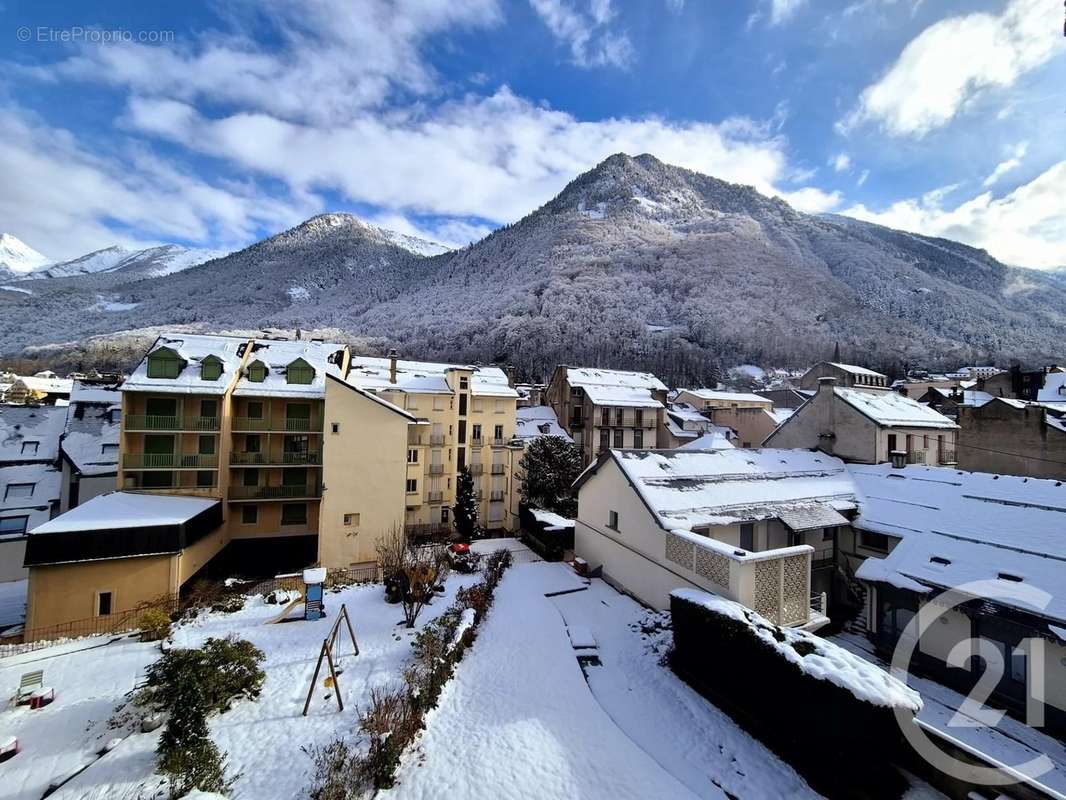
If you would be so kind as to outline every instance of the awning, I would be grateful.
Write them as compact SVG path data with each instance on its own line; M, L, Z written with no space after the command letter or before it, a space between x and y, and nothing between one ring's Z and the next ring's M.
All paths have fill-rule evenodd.
M797 532L849 524L848 520L829 505L825 503L811 503L792 506L785 510L781 510L778 514L779 519L792 531Z

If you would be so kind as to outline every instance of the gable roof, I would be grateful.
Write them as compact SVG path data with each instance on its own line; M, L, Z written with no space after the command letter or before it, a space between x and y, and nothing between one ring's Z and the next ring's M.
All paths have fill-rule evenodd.
M267 366L266 378L260 382L251 381L245 374L240 375L233 396L264 396L288 398L320 398L324 396L326 374L341 377L344 345L310 340L277 340L253 339L249 346L251 351L246 362L248 366L258 361ZM303 361L314 369L314 375L311 383L288 383L287 371L290 366Z
M876 393L841 387L834 387L833 391L835 396L876 423L886 427L922 427L948 429L959 428L954 422L933 409L914 400L892 391Z
M396 383L390 381L391 362L389 358L352 355L347 380L370 391L396 391L409 393L450 395L454 393L447 379L447 372L457 370L471 371L470 389L471 395L505 398L518 398L518 392L510 386L507 374L500 367L413 361L396 359Z
M68 409L64 407L50 406L18 406L2 405L0 409L0 465L37 462L53 462L58 459L60 438L63 432ZM23 444L37 442L36 453L23 453Z
M549 406L532 406L524 408L517 409L516 416L515 438L522 440L529 440L544 436L558 436L572 443L573 439L559 423L554 409Z
M117 416L112 416L111 409L120 404L122 396L118 390L96 387L86 388L76 383L66 418L65 430L61 444L61 451L77 472L85 476L102 476L117 473L118 451L121 423Z
M846 364L838 362L825 362L829 365L849 373L860 376L888 378L885 374L866 368L854 365Z
M162 391L170 393L221 395L225 393L240 365L242 352L247 339L240 337L175 333L167 332L159 336L121 388L122 391ZM186 363L176 378L148 378L148 358L160 349L173 350ZM222 363L222 375L216 380L202 380L200 373L200 366L205 357L215 355Z
M772 406L772 400L753 393L749 393L722 391L707 389L681 389L680 392L687 393L705 400L717 400L729 402L752 402L767 406Z
M340 384L384 408L400 415L410 422L417 422L417 418L398 406L378 396L374 393L366 390L339 376L328 372L326 378Z
M666 392L667 386L651 373L593 368L574 368L566 367L565 371L567 383L572 387L580 387L585 391L591 401L596 405L653 408L660 408L664 405L652 393L657 391Z
M46 463L0 466L0 516L5 518L27 516L27 531L50 519L53 506L59 503L62 481L61 471ZM12 484L27 484L34 484L30 498L7 497L7 487Z

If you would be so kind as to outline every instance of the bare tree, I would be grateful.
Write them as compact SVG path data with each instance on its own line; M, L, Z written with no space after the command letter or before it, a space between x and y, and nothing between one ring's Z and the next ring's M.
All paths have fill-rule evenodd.
M447 576L450 564L446 547L441 545L427 545L413 546L403 527L394 526L388 535L382 538L376 546L379 562L386 585L386 591L395 591L403 608L406 627L413 628L422 609L431 602L437 588Z

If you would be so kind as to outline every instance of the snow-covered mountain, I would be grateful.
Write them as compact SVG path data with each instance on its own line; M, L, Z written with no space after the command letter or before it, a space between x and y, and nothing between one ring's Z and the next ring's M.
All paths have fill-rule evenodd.
M511 361L527 376L544 375L558 362L648 369L675 383L704 379L714 366L741 363L798 366L829 354L839 341L844 359L886 369L912 362L933 366L1016 357L1056 361L1066 349L1066 283L1046 273L1005 266L980 249L842 217L806 215L753 189L662 163L654 157L615 155L573 180L557 197L521 220L460 251L442 252L344 214L324 214L230 255L172 274L155 277L122 269L91 275L17 282L34 294L0 291L0 353L64 339L182 324L200 330L275 328L333 329L371 340L373 348L396 346L408 357L468 361Z
M50 263L50 259L32 248L11 234L3 233L0 236L0 278L7 279L28 273L46 264Z
M27 275L26 279L64 278L108 272L122 271L127 275L137 274L143 277L157 277L174 273L225 255L223 251L189 248L172 244L138 250L114 246L93 252L72 260L57 263L38 269Z

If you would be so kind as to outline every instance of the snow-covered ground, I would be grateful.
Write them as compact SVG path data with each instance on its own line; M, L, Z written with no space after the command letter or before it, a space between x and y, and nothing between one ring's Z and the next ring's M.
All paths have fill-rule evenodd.
M266 679L260 699L242 702L225 714L210 719L213 740L228 757L232 772L241 772L232 797L250 800L284 800L304 796L310 781L310 760L300 749L355 732L358 711L371 687L400 682L401 667L410 656L410 642L416 632L397 624L403 616L399 607L385 604L381 586L371 585L326 594L327 617L315 622L296 621L270 625L264 623L279 613L279 606L266 604L260 597L250 599L245 609L233 614L210 613L175 629L174 639L177 646L197 646L207 638L237 634L264 650ZM66 653L74 645L32 653L0 660L0 692L10 698L24 672L43 668L45 682L56 689L56 701L45 709L31 711L25 706L0 712L0 735L18 735L22 753L0 766L0 796L5 800L38 800L53 779L94 761L94 755L107 741L127 731L108 728L108 720L126 700L143 668L159 656L159 646L126 639L92 649ZM91 798L114 800L150 797L160 778L153 772L157 733L132 735L52 796L58 799ZM355 628L361 655L352 657L349 643L341 637L340 682L346 707L342 713L319 687L307 718L300 715L323 637L327 636L341 602L346 604ZM458 588L477 580L477 576L452 576L447 583L447 592L422 613L420 625L447 608Z

